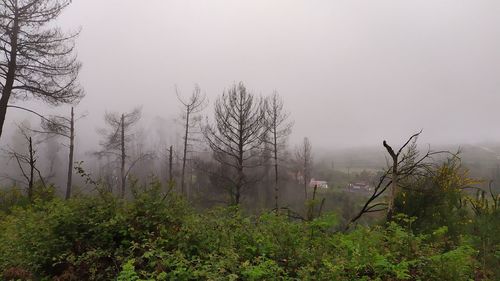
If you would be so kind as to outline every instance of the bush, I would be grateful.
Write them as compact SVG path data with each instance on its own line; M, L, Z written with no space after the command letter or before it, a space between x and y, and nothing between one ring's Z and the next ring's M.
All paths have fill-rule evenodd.
M330 214L305 222L290 220L286 216L267 213L257 216L246 215L238 208L216 208L199 214L188 208L183 200L174 196L164 197L156 187L135 195L134 200L124 201L109 197L96 198L92 197L77 198L66 201L61 200L37 201L32 205L12 208L0 221L0 271L6 280L24 279L43 280L198 280L468 280L476 278L482 270L477 258L478 251L474 238L459 238L455 244L448 243L449 237L448 227L440 227L429 233L414 232L415 219L402 215L384 226L359 227L348 233L335 232L337 217ZM487 265L489 272L496 266L492 263Z

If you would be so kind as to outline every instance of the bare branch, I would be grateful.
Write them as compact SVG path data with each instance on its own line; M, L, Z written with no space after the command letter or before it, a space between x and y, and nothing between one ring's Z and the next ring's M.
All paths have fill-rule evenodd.
M77 80L81 65L78 61L74 49L74 40L78 36L79 31L68 34L63 33L59 28L54 27L52 23L71 2L71 0L34 0L12 1L2 1L0 17L0 82L2 95L0 99L0 137L1 137L7 111L9 101L13 99L24 99L31 98L39 99L54 105L77 102L85 95Z
M255 152L260 149L263 142L263 137L267 130L263 106L263 102L260 98L256 98L249 92L241 82L237 85L233 85L229 90L224 92L215 102L215 125L206 125L203 131L206 140L213 153L215 160L226 166L230 167L235 171L236 175L233 179L235 183L234 187L230 190L231 195L234 200L233 204L239 204L242 189L252 183L247 177L246 169L251 167L253 159L259 155Z

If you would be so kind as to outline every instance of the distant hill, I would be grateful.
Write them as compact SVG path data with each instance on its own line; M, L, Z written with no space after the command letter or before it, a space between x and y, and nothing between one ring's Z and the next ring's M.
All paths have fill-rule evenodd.
M483 144L439 145L429 147L434 151L449 151L454 153L460 150L459 156L464 167L468 168L472 177L486 181L495 180L500 181L500 143L485 143ZM335 170L345 171L349 169L350 171L371 170L378 170L386 167L386 150L381 146L379 147L364 147L334 150L329 150L325 149L316 151L315 162L319 165L326 165L333 166ZM423 152L429 148L424 145L419 145L419 149ZM441 158L434 158L438 161L445 160L446 155Z

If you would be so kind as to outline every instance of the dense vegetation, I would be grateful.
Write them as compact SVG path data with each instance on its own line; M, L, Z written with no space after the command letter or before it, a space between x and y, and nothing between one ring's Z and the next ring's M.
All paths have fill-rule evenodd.
M81 196L64 201L39 187L34 202L28 204L23 195L14 191L4 191L1 196L3 210L0 216L0 267L4 280L182 280L498 280L500 259L500 227L498 197L464 192L462 186L471 184L465 173L457 165L446 163L433 171L433 176L415 183L419 187L401 192L396 203L398 214L390 221L376 220L369 226L355 226L346 231L335 212L303 219L295 219L286 212L265 212L259 215L250 215L239 207L219 207L201 211L192 209L189 204L176 193L163 191L160 183L154 181L149 185L135 188L133 198L125 200L106 194L88 197Z

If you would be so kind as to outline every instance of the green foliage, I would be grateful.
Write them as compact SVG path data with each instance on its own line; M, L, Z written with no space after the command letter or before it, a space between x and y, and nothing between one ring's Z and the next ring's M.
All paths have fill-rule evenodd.
M499 203L500 195L493 193L490 188L490 197L487 197L485 192L478 191L475 197L471 196L468 196L468 200L472 206L475 216L470 222L468 232L470 234L469 238L474 247L479 250L479 261L484 274L494 276L500 277L500 268L496 265L500 264L500 207Z
M29 200L28 199L23 193L20 187L19 187L15 185L11 187L6 189L0 189L0 216L1 218L2 214L6 214L10 212L11 208L15 206L25 206L29 204Z
M470 186L476 182L468 176L468 171L460 166L460 162L457 159L453 158L440 166L429 171L427 175L419 178L407 188L400 192L395 204L397 212L406 214L417 218L411 227L416 231L423 233L429 233L442 226L448 227L448 233L452 239L456 241L464 230L468 222L468 210L464 206L464 189Z
M122 270L119 274L117 278L117 281L140 281L140 279L136 272L135 273L135 268L133 264L134 264L135 261L136 260L132 259L128 261L123 265Z
M425 273L438 276L440 280L457 280L464 279L470 271L472 265L479 267L476 274L481 278L487 278L496 279L500 278L500 269L496 265L500 264L500 258L498 254L500 247L500 212L498 208L498 197L490 189L490 198L483 190L471 187L478 182L468 177L468 171L460 166L460 162L456 159L452 159L442 165L430 171L428 175L422 177L409 188L400 193L396 205L398 211L418 218L411 225L412 229L418 233L429 234L435 243L441 243L442 248L449 250L446 254L432 256L427 262L432 268ZM475 260L470 260L471 256L475 256Z
M165 280L413 280L469 280L480 277L484 280L495 280L495 253L479 250L485 239L497 239L494 235L477 237L472 231L457 238L455 243L450 243L449 226L443 225L425 233L414 231L418 218L399 215L385 225L359 227L348 233L334 232L339 220L335 214L326 214L304 222L292 220L285 216L267 213L256 216L245 215L238 207L218 208L197 213L187 207L185 202L174 194L165 195L156 180L150 186L137 188L131 201L118 200L110 196L76 198L66 201L55 199L10 208L0 220L0 272L6 280L24 279L43 280ZM474 221L468 225L477 225L477 234L486 235L487 231L498 229L498 222L492 218ZM499 245L487 244L493 248Z
M14 185L13 186L3 189L0 186L0 218L4 214L10 213L13 207L28 206L30 202L29 198L26 196L24 188L20 186ZM46 186L40 181L34 182L33 191L33 201L49 201L55 198L55 186L51 185Z

